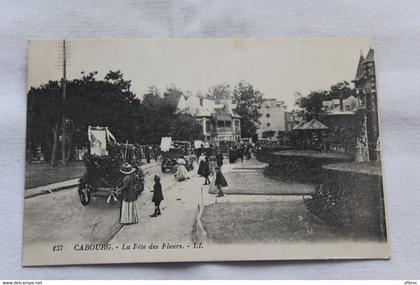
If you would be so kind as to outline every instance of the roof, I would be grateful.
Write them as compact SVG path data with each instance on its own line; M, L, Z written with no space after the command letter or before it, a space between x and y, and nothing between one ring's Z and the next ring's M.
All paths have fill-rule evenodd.
M213 112L214 111L210 109L205 107L200 107L196 108L194 113L193 115L197 117L210 117Z
M355 75L355 79L353 80L358 80L363 77L363 65L364 59L363 55L360 55L359 62L357 68L356 74Z
M296 127L293 129L298 130L324 130L328 129L328 127L316 119L315 118L310 121L306 123L303 121Z
M303 119L297 126L293 127L293 130L298 130L302 129L302 128L306 123Z
M371 48L370 48L367 55L365 61L363 62L373 62L374 60L374 50Z
M174 93L170 93L164 94L164 99L171 105L177 107L179 102L181 98L181 96L184 96L185 99L185 97L182 93L178 92Z
M212 99L195 96L191 96L184 101L178 104L178 111L185 111L189 112L196 117L210 117L216 115L230 115L234 118L238 118L242 117L236 111L237 104L232 103L230 100L220 100L220 102L215 102L217 101ZM205 100L199 100L203 98Z

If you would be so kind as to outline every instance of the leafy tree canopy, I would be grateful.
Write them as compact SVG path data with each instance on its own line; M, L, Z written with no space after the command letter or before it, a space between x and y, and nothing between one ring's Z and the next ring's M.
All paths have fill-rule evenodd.
M241 117L241 137L254 137L258 128L260 124L259 120L262 114L260 109L262 104L263 98L263 94L258 90L254 88L251 84L245 82L241 82L234 88L233 95L233 100L237 105L236 109L238 113Z
M231 99L232 97L232 93L230 85L225 83L226 84L221 84L214 86L208 89L207 98L216 100Z
M311 91L307 96L300 93L296 93L296 98L295 105L299 108L298 115L303 117L307 121L313 118L318 118L323 114L322 107L322 102L334 99L345 99L352 95L355 96L355 89L351 88L349 82L343 81L331 86L330 90Z

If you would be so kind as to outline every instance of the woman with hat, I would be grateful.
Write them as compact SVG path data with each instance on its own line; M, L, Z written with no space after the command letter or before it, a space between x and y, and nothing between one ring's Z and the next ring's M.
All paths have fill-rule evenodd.
M138 217L138 213L136 204L137 196L135 190L134 183L135 185L135 179L134 175L135 169L129 163L125 163L120 167L120 172L125 175L122 180L122 186L117 188L117 192L122 194L122 201L120 213L120 224L133 224L139 221Z
M152 199L152 203L153 201L155 205L155 209L154 213L149 217L156 217L159 215L161 215L160 206L161 201L164 200L162 191L162 187L160 181L160 177L157 175L155 175L154 180L155 184L154 185L154 190Z

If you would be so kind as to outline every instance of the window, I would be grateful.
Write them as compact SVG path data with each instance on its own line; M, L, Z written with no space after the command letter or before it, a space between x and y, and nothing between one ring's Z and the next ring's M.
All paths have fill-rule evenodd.
M269 123L267 123L267 127L270 127L271 124Z
M206 128L206 132L210 132L211 130L211 126L210 121L206 120L205 125Z
M269 118L270 118L270 114L266 114L266 117Z

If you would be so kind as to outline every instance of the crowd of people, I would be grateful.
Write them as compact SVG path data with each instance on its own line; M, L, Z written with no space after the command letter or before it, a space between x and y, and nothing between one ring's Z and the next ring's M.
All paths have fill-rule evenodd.
M142 165L143 163L143 159L145 159L146 163L150 163L153 158L157 162L160 155L160 149L158 146L133 144L134 145L129 145L127 148L127 153L124 155L128 156L127 159L129 161L135 161L137 165Z
M175 177L178 181L185 181L191 177L190 171L193 169L187 165L196 161L198 165L198 169L197 174L204 178L204 185L209 185L210 189L216 191L216 197L224 197L223 188L229 186L223 174L222 169L224 161L224 157L220 148L202 148L194 151L186 151L177 160L177 165ZM133 194L134 169L132 165L126 163L121 167L120 172L124 175L121 186L117 187L117 193L122 195L122 201L120 215L120 222L123 224L132 224L138 222L138 211L136 207L136 203L137 196ZM252 146L249 144L242 144L229 147L229 163L235 163L239 160L250 159L252 156ZM157 162L160 152L158 147L146 146L137 146L131 153L133 156L131 160L145 158L148 164L153 157ZM149 217L156 217L162 214L160 208L160 202L164 199L159 175L154 175L153 195L152 200L155 206L155 210Z
M198 160L199 167L197 173L205 179L203 185L210 185L210 189L211 187L217 188L217 196L219 197L224 196L222 189L222 187L227 187L228 185L222 173L221 168L223 164L223 155L220 150L217 150L215 155L213 151L207 152L202 152ZM212 177L212 181L210 181L210 177Z

